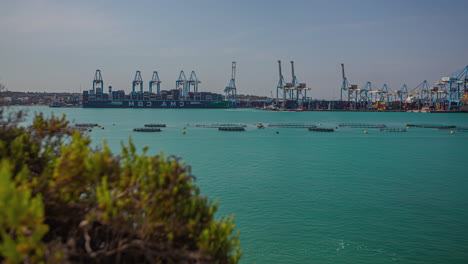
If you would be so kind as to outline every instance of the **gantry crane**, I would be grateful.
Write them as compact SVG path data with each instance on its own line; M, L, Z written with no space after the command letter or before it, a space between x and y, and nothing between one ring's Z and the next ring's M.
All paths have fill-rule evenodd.
M236 62L234 61L232 62L231 75L231 80L229 80L228 87L227 85L225 89L224 87L224 91L226 99L229 103L229 106L232 107L237 107L237 97L236 78Z
M358 93L361 90L357 88L357 85L351 85L348 80L345 74L345 68L343 63L341 64L342 72L342 83L341 87L340 100L343 101L343 93L346 96L345 101L347 101L347 104L348 108L353 108L352 105L353 103L356 104L359 96Z
M226 100L230 102L229 103L230 107L237 107L237 93L235 81L236 69L236 63L234 60L232 63L232 69L231 78L228 85L225 89L225 92Z
M97 88L100 88L102 93L104 86L104 85L102 77L101 72L98 68L95 73L95 76L93 82L93 88L92 92L95 93Z
M160 84L161 82L159 78L158 73L157 71L153 71L153 73L151 81L149 81L149 93L152 93L153 91L153 87L155 84L157 89L156 92L158 94L160 94Z
M296 93L296 99L299 103L299 100L303 100L307 98L307 90L310 90L310 88L306 88L306 83L299 83L297 78L295 74L294 61L291 61L291 65L292 83L291 93L290 98L294 97L294 95L293 93L295 89Z
M143 93L143 82L140 71L136 71L134 79L132 83L132 92L135 93L135 87L138 86L140 87L140 93Z
M286 100L285 83L284 78L282 74L281 62L282 61L278 60L279 70L279 80L277 86L276 100L276 104L278 104L279 100L280 90L282 94L282 99L285 100Z
M176 89L180 90L182 96L186 96L187 86L188 88L188 82L184 73L184 71L181 71L179 75L178 81L177 79L176 82Z
M191 89L192 86L193 88L193 92L198 92L198 84L202 82L200 81L199 81L195 72L196 71L192 71L188 82L188 90L185 92L188 93L184 96L187 96Z

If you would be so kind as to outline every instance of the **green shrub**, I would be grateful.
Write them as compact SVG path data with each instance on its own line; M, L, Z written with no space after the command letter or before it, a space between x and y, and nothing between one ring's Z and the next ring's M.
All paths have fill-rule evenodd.
M225 263L237 263L241 255L238 232L234 234L234 216L215 219L218 204L201 195L195 184L190 168L174 156L148 155L146 149L139 155L131 140L127 146L122 145L121 155L114 155L104 141L101 149L91 149L90 139L78 131L70 130L65 117L45 119L41 114L36 116L30 127L24 129L18 125L21 115L17 115L0 125L0 158L1 162L0 179L0 261L7 263ZM5 119L3 111L0 111L0 118Z

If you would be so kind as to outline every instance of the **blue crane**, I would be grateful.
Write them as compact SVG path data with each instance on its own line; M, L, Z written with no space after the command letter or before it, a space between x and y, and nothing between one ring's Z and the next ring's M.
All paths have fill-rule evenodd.
M446 90L449 94L449 110L457 110L460 106L460 99L463 93L468 91L468 66L467 66L451 74L447 77L443 77L441 82L445 87Z
M229 101L230 107L237 107L237 93L235 81L236 67L236 61L232 62L232 69L231 78L228 85L225 89L226 99L227 100Z
M192 71L188 82L188 90L186 91L187 95L190 91L191 89L192 86L193 88L193 92L198 92L198 84L202 82L200 81L199 81L195 72L196 71Z
M341 66L342 70L342 83L341 87L340 100L343 100L343 93L344 91L348 91L348 102L351 100L350 96L352 93L352 91L350 91L350 85L345 75L345 72L344 65L342 62Z
M378 88L377 90L375 86L371 85L373 84L369 81L360 89L356 89L356 94L358 94L356 97L361 105L361 107L368 107L370 102L372 102L373 98L372 94L378 92Z
M384 84L381 89L376 91L377 96L376 100L380 102L387 102L387 104L389 100L388 99L389 88L388 88L387 84Z
M291 68L292 82L291 80L292 86L293 87L290 91L290 97L294 97L293 92L294 94L294 90L296 90L296 100L299 100L299 90L297 89L298 83L297 77L296 77L294 69L294 63L295 62L291 61Z
M404 100L405 102L408 96L408 89L406 84L403 84L402 88L399 88L401 89L396 91L396 95L398 96L400 103L401 104L402 104ZM402 98L405 96L405 99Z
M140 92L143 93L143 82L140 71L136 71L134 79L132 83L132 92L135 93L135 88L136 86L140 86Z
M160 94L160 84L161 82L159 78L158 73L157 71L153 71L153 73L151 81L149 81L149 93L152 93L153 91L153 85L157 84L156 85L157 91L157 94Z
M179 75L178 81L177 79L176 82L176 89L180 90L182 94L180 95L185 96L186 96L186 92L188 84L188 82L185 75L183 71L181 71Z
M342 83L341 88L340 99L342 102L344 93L347 97L346 100L349 108L353 108L353 103L355 104L358 100L358 93L359 89L358 89L357 85L353 84L355 85L350 84L345 74L345 71L344 64L341 64L342 72Z
M372 96L369 97L369 93L373 91L372 87L374 86L372 84L369 80L364 86L359 89L359 100L362 102L368 101L368 99L372 98Z
M280 89L282 93L283 100L286 100L286 94L284 90L285 88L285 82L284 78L282 74L281 62L282 61L278 60L279 70L279 80L277 85L277 89L276 104L278 104Z
M102 93L104 85L102 77L101 72L98 68L95 73L95 76L93 82L93 88L92 92L94 93L96 92L96 88L100 88Z
M307 98L307 90L311 89L310 88L306 88L306 83L299 83L299 82L295 74L294 61L291 61L291 65L292 83L293 89L291 92L291 97L295 96L293 94L294 90L296 90L296 101L303 100Z
M408 96L406 100L408 102L413 102L417 99L418 104L421 104L423 101L424 93L425 95L426 91L430 91L429 85L427 81L427 80L422 81L422 82L412 89L406 92L406 93Z

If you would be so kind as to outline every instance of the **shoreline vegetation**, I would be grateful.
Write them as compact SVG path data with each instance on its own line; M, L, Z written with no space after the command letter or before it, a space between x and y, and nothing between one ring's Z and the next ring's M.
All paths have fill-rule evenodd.
M225 216L215 220L218 203L200 194L190 167L174 156L148 155L146 147L139 155L131 140L126 145L122 143L121 154L113 154L105 142L97 150L90 147L91 140L79 131L70 129L66 116L45 118L42 114L37 114L29 127L19 126L24 119L23 112L9 113L0 107L0 221L0 262L11 263L237 263L243 254L240 249L239 232L235 232L234 216Z

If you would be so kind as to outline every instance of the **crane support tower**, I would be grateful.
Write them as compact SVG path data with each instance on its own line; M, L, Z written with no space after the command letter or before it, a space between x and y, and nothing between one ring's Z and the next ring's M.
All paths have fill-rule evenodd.
M382 88L376 92L377 96L375 99L376 101L388 103L389 101L389 95L390 89L389 89L387 84L384 84Z
M290 98L291 97L294 97L294 91L296 91L295 99L299 104L299 102L301 99L303 103L306 100L307 96L307 90L309 90L311 89L306 87L306 83L299 83L299 82L295 74L294 61L291 61L292 84L292 85Z
M140 71L136 71L134 79L132 83L132 92L135 93L135 87L138 86L140 87L140 92L143 93L143 82Z
M181 71L179 75L179 77L176 81L176 89L177 89L182 92L181 93L182 96L186 96L186 90L187 92L189 82L188 82L184 73L184 71Z
M295 75L294 67L294 63L295 62L291 61L291 68L292 82L291 80L292 85L289 92L290 92L290 97L293 98L294 98L294 91L296 91L296 100L299 100L299 90L297 88L298 83L297 79Z
M345 74L345 68L343 63L341 64L342 72L342 83L341 87L340 100L343 101L343 100L347 101L347 108L350 109L355 109L357 104L359 103L360 91L360 89L358 89L358 86L354 84L350 84ZM344 94L346 98L342 98Z
M193 88L193 92L198 92L198 84L202 82L200 81L199 81L195 72L196 71L192 71L188 82L188 90L186 91L186 95L183 96L187 96L191 89L192 86Z
M455 110L459 109L461 105L460 99L462 98L463 94L468 92L468 66L467 66L453 73L446 77L443 77L439 83L440 83L444 86L445 90L448 94L449 99L448 100L448 106L449 104L448 110Z
M285 85L285 83L284 78L282 74L281 62L282 61L278 60L279 72L279 80L277 85L276 100L276 104L278 104L279 100L280 93L283 100L286 100Z
M153 73L151 81L149 81L149 93L152 93L153 91L153 86L156 85L156 94L160 94L160 84L161 82L159 78L158 73L157 71L153 71Z
M98 68L95 73L95 76L93 82L93 88L92 92L95 93L96 93L96 89L100 89L101 94L102 93L104 86L104 85L102 77L101 72Z
M230 108L231 107L237 107L237 93L235 81L236 69L236 63L234 60L232 63L232 67L231 78L228 85L225 89L225 96L227 101L229 101Z
M341 66L342 70L342 84L341 89L340 100L343 100L343 92L350 89L349 88L349 84L345 75L345 72L344 65L342 62ZM349 95L348 94L348 101L349 101ZM348 93L349 94L349 90L348 92Z

